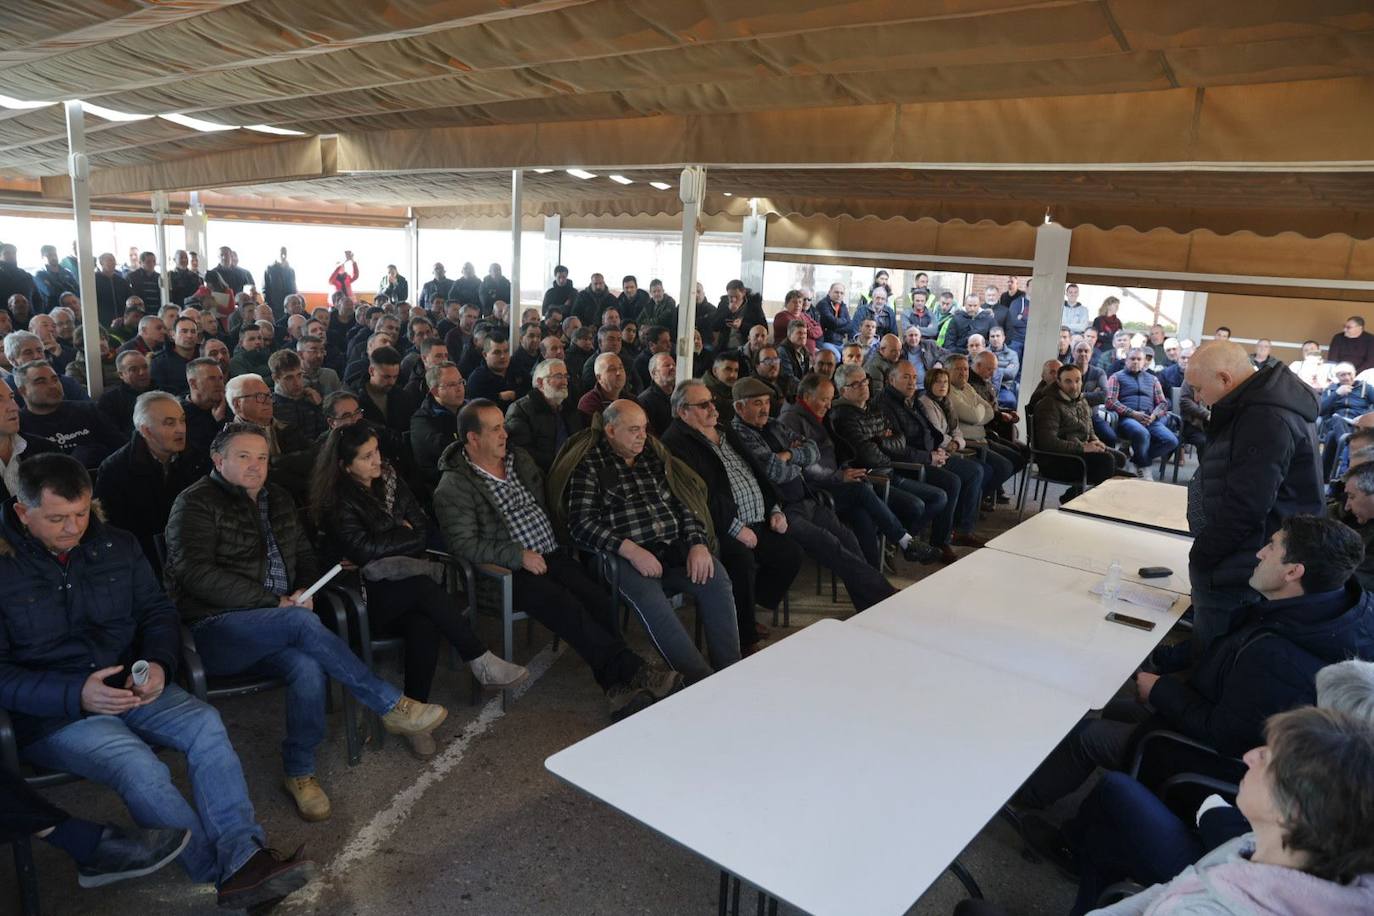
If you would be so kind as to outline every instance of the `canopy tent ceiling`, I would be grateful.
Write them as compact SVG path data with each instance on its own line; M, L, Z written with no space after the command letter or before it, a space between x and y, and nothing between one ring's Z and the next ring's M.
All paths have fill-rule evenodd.
M263 125L319 134L720 114L1105 94L1119 95L1374 76L1374 7L1365 0L761 0L742 4L711 0L367 0L346 7L320 0L186 0L171 4L134 0L13 0L0 32L0 93L30 102L79 98L134 115L186 114L221 125ZM206 135L170 122L111 123L94 120L88 127L94 165L101 168L182 158L197 148L238 149L261 141L244 129ZM60 111L8 111L0 131L0 163L10 174L64 175ZM711 162L729 161L744 138L716 136ZM1015 149L1017 138L993 132L979 139L987 146ZM909 149L901 161L926 160L918 137ZM1188 91L1181 103L1190 114L1199 101ZM1114 138L1119 145L1140 142L1125 131Z
M1085 230L1168 238L1191 249L1206 232L1256 256L1284 232L1292 250L1356 248L1374 235L1374 3L1364 0L752 0L362 0L345 7L317 0L11 0L0 28L0 95L27 102L76 98L132 115L186 115L230 129L209 133L159 117L130 122L86 116L92 194L106 199L154 191L227 189L232 195L416 207L423 224L454 225L509 216L509 168L578 166L631 176L633 185L526 172L526 212L612 220L677 213L676 172L684 163L710 166L706 214L739 216L751 198L776 219L843 225L942 226L948 239L973 226L991 250L1001 230L1023 233L1046 216ZM0 107L0 179L40 178L43 198L68 195L63 112ZM1367 258L1350 255L1333 277L1374 277ZM287 139L245 127L300 132ZM1102 257L1132 257L1102 244Z
M887 169L723 169L710 172L704 213L745 215L753 198L761 213L783 215L832 215L979 220L1036 224L1048 214L1063 225L1127 226L1143 231L1161 227L1183 232L1202 227L1220 233L1247 230L1267 235L1290 231L1314 237L1338 232L1363 239L1374 237L1374 172L1079 172ZM510 176L503 172L438 172L366 173L238 187L232 194L372 205L414 206L422 220L509 217ZM620 176L634 182L625 186L603 175L583 180L561 171L525 174L524 215L613 215L680 213L675 170L628 170ZM670 185L666 190L654 188L650 182Z

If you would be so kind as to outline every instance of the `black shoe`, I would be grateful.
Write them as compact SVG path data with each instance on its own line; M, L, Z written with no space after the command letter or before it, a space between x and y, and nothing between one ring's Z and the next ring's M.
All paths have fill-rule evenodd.
M315 866L312 861L301 858L303 845L288 857L273 849L262 848L219 887L217 903L221 908L236 909L259 908L276 902L304 886L315 877Z
M617 722L652 705L655 701L654 697L648 690L639 688L626 684L617 684L606 691L609 715L612 722Z
M648 692L656 702L683 688L684 680L681 674L676 671L645 663L636 672L629 682L630 687Z
M906 560L926 564L937 562L941 559L941 552L936 548L916 538L913 538L903 550L903 555Z
M1043 816L1033 813L1024 813L1020 816L1018 826L1023 839L1034 852L1051 863L1067 878L1076 881L1080 878L1077 859L1062 830L1048 822Z
M189 829L127 828L111 825L105 825L90 861L78 866L78 884L84 888L94 888L151 874L174 860L184 849L189 842L192 833Z

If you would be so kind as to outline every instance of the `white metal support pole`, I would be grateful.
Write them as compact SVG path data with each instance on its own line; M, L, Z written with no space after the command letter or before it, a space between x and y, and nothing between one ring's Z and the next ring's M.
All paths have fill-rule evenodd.
M202 275L218 262L217 257L213 257L208 253L207 217L204 209L200 202L199 192L191 191L188 206L183 218L183 225L185 236L185 250L198 254Z
M519 337L521 306L520 280L523 203L523 171L515 168L512 172L512 212L511 216L512 252L510 269L511 301L509 305L510 343L513 352Z
M544 282L552 284L554 268L561 263L561 215L555 214L544 218Z
M172 303L170 296L166 235L167 196L164 191L156 191L151 195L155 221L155 249L157 260L162 304L174 304L180 308L183 303Z
M1179 322L1177 335L1180 340L1185 338L1190 339L1196 344L1201 344L1205 326L1205 321L1208 292L1185 292Z
M1063 293L1067 277L1071 231L1054 222L1047 222L1037 228L1030 296L1031 306L1023 355L1018 402L1018 410L1024 422L1026 415L1026 405L1038 382L1044 362L1055 357L1058 352L1059 329L1061 325ZM1029 431L1023 421L1023 429L1029 439Z
M421 277L418 232L418 219L415 215L413 208L407 208L408 223L406 228L407 250L407 261L406 268L409 274L412 287L409 294L412 303L418 302L420 282ZM444 316L438 316L438 320L443 320Z
M701 204L704 198L706 171L703 166L690 166L682 170L678 194L683 204L681 270L679 290L676 365L676 382L680 383L692 377L694 334L696 315L695 287L697 263L698 225Z
M757 200L751 200L751 215L744 218L742 227L740 279L749 290L761 293L763 288L764 270L764 255L766 240L767 219L757 214Z
M84 357L87 374L87 390L94 400L103 392L103 373L101 365L100 336L94 330L99 327L98 303L95 284L94 259L90 224L89 167L85 143L83 104L79 99L64 102L69 146L68 168L72 186L73 211L76 224L77 261L84 343ZM118 309L123 303L116 303Z

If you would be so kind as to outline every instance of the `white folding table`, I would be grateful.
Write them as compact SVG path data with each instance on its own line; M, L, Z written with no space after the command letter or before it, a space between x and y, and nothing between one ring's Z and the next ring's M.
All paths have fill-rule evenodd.
M1088 591L1101 577L1092 573L1003 552L983 548L847 620L847 624L872 629L966 659L1079 697L1085 708L1099 708L1111 699L1172 626L1190 602L1178 595L1167 611L1156 611L1119 602L1112 610L1156 623L1154 630L1146 631L1107 621L1101 599Z
M1080 696L870 629L824 620L545 760L550 772L767 892L815 916L896 916L906 911L954 860L1087 709ZM769 792L758 792L760 774L767 774Z
M1046 511L1037 514L989 541L986 546L995 550L1066 566L1104 576L1113 560L1120 562L1124 580L1137 582L1179 594L1190 594L1188 556L1192 541L1188 537L1061 511ZM1163 566L1173 571L1169 577L1143 579L1136 574L1139 569L1148 566Z
M1127 524L1178 534L1189 535L1190 531L1187 521L1187 494L1185 486L1132 478L1113 478L1094 487L1059 507L1064 511L1103 518Z

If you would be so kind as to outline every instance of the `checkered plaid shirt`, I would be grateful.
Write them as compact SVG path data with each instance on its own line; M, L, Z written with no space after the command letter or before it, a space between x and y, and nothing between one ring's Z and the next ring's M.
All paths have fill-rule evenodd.
M723 463L737 510L736 518L731 521L729 533L736 537L744 527L763 522L766 510L765 500L751 469L744 458L731 446L722 434L718 443L707 442Z
M267 488L263 487L259 492L257 500L260 525L267 551L267 565L263 585L266 590L280 597L290 593L290 585L283 556L272 528Z
M707 543L703 524L669 490L665 466L652 445L648 443L631 467L614 453L604 439L589 450L570 478L568 486L570 531L578 544L591 549L617 549L621 541L627 539L646 549L685 540L688 546Z
M526 549L545 555L552 553L558 548L551 521L530 492L519 480L515 473L513 452L508 452L504 462L505 480L494 476L472 462L465 452L464 456L474 472L484 483L505 518L513 539Z

